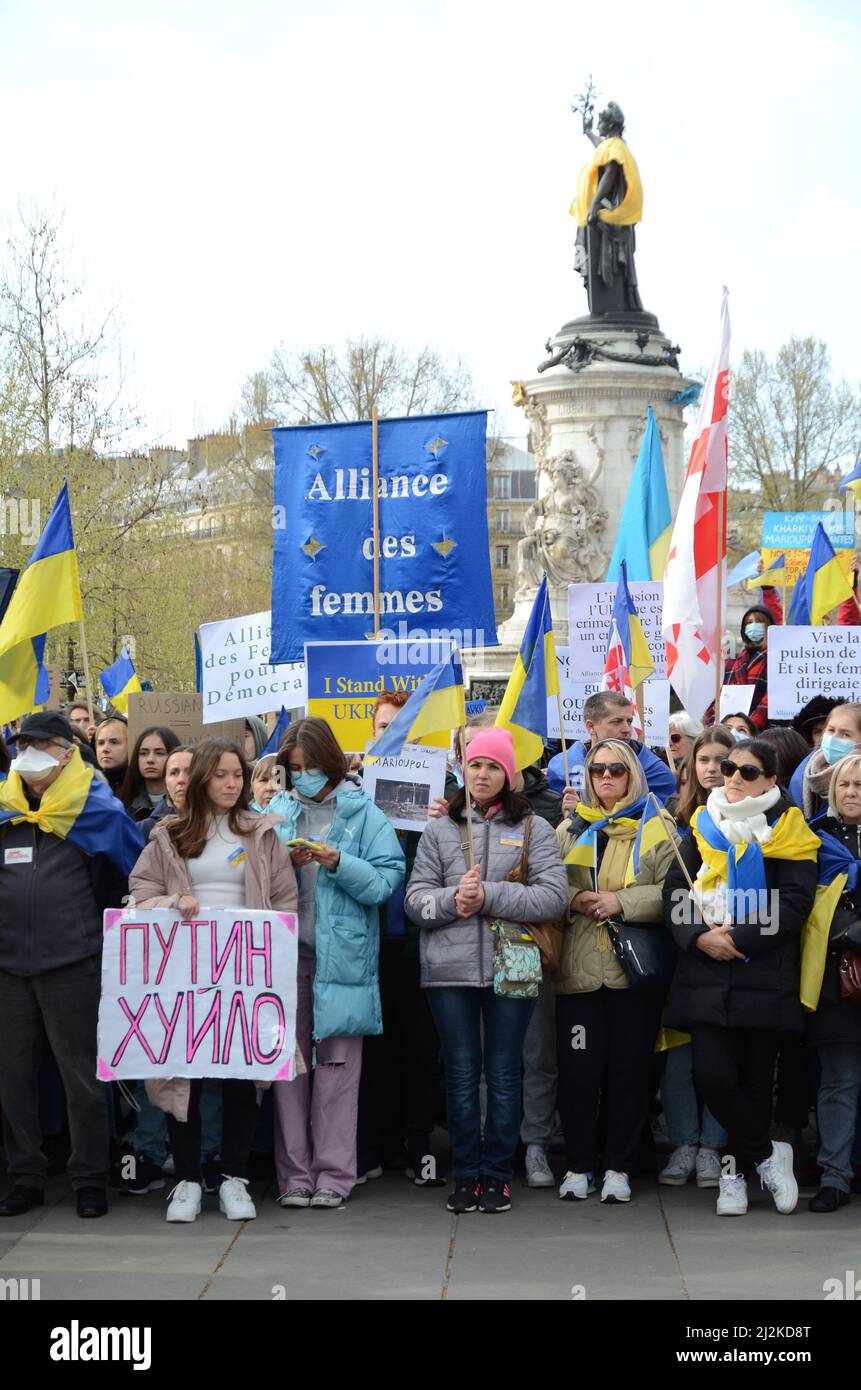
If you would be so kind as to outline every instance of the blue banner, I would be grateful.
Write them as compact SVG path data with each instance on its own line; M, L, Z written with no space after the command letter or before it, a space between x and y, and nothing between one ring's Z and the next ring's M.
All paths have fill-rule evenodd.
M795 550L811 548L817 525L821 523L834 549L855 549L854 518L839 510L824 512L766 512L763 517L761 546L765 549Z
M449 639L459 647L497 644L486 518L486 411L381 420L378 425L380 576L380 635L391 640ZM302 659L305 642L362 640L374 631L372 480L372 424L368 422L274 429L275 486L271 661L278 663Z

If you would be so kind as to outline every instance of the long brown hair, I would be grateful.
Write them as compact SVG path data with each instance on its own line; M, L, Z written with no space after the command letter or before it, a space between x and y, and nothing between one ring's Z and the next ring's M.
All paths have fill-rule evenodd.
M179 738L173 730L166 726L152 726L142 731L138 737L129 758L125 778L116 795L128 809L142 790L147 790L139 765L142 742L149 737L156 734L161 740L168 755L179 745ZM167 767L165 762L162 773Z
M687 767L687 775L678 796L675 812L676 823L682 826L688 826L695 810L706 803L707 794L698 782L696 772L696 758L699 751L708 744L715 743L725 747L728 751L736 748L737 743L730 731L720 724L707 728L695 739L686 763Z
M299 720L288 727L277 753L277 763L286 773L287 787L292 788L289 764L289 753L294 747L299 749L309 767L315 768L326 775L327 782L335 788L347 777L348 767L346 757L340 748L327 721L316 716Z
M228 825L231 832L238 835L247 835L254 829L253 823L242 824L242 813L249 807L251 799L251 771L242 749L233 739L212 737L205 739L194 749L183 811L168 822L167 829L176 851L183 860L198 858L205 847L213 810L206 788L224 754L233 754L238 758L243 774L243 786L236 804L228 814Z

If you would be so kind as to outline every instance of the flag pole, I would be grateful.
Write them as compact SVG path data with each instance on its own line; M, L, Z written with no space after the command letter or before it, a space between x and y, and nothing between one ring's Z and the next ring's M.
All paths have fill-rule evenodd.
M635 693L635 700L641 728L643 741L645 744L645 721L644 694L641 682L636 688Z
M83 658L84 673L89 723L94 724L94 714L93 699L85 634L83 617L79 623L80 631L80 636Z
M568 756L568 751L564 731L564 721L561 694L561 690L557 688L557 702L560 730L560 738L562 747L565 787L570 787L570 780Z
M679 850L664 821L663 810L654 793L648 792L648 798L652 802L659 819L661 827L672 848L673 852L691 891L693 892L694 885L689 872L682 858Z
M466 761L466 753L465 726L461 726L458 732L461 756L461 765L464 785L466 818L467 822L468 868L473 868L475 863L474 842L472 818L472 801L468 784Z
M379 513L379 461L378 416L376 405L372 409L372 493L373 561L374 638L379 637L380 629L380 536Z
M723 630L723 592L724 570L724 515L725 493L722 489L717 495L717 545L718 561L717 566L716 649L714 724L720 722L720 694L723 683L724 661L722 648Z

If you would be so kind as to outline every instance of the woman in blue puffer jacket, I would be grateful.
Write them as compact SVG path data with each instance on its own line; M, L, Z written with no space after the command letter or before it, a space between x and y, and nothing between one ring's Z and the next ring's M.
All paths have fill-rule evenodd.
M405 878L404 857L394 829L347 769L347 761L325 719L309 718L290 725L276 757L288 788L275 793L266 811L283 818L277 833L285 844L301 838L312 845L290 845L299 887L299 958L297 988L297 1043L308 1058L314 1041L316 1068L294 1081L275 1083L275 1155L281 1205L288 1207L338 1207L348 1197L356 1180L356 1124L363 1035L382 1033L378 970L379 936L378 910Z

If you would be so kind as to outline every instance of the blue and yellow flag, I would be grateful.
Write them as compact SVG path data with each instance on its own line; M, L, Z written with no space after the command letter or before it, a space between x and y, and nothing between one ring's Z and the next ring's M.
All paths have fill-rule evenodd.
M539 588L514 667L502 699L495 725L512 732L517 770L537 762L542 757L548 733L547 700L559 692L558 673L546 574Z
M128 715L128 698L131 693L140 693L142 687L127 649L124 645L120 655L116 661L100 673L100 680L106 695L116 710L124 715Z
M33 809L27 799L20 775L12 770L0 787L0 822L31 822L43 831L68 840L88 855L105 854L123 875L128 875L144 848L143 836L137 823L130 818L104 781L95 775L95 769L84 762L76 747L69 762L57 779L43 794L38 808Z
M286 708L282 706L279 716L268 740L258 756L258 760L270 754L277 754L282 740L290 723L290 716Z
M50 692L50 682L48 673L44 665L44 653L46 642L46 633L22 642L0 656L0 723L8 723L36 709L47 702Z
M861 491L861 456L860 454L854 467L851 471L841 482L839 489L839 493L841 494L848 489L854 498L857 500Z
M653 849L662 840L670 838L670 831L664 823L660 808L652 796L648 796L641 817L625 876L624 886L630 886L635 880L639 872L641 857Z
M820 522L816 528L806 572L796 582L789 608L788 625L821 625L824 616L848 598L854 597L853 589L827 536L823 526Z
M366 759L370 761L385 756L397 757L406 743L421 743L423 739L439 735L464 726L466 717L462 666L458 652L453 652L445 660L437 664L421 682L379 738L368 748Z
M643 627L630 593L627 582L627 563L623 560L621 564L613 610L610 623L611 635L615 621L625 655L625 665L630 676L632 689L636 689L640 684L655 672L655 668Z
M786 584L786 555L780 555L764 570L748 580L745 587L750 590L770 586L781 587Z
M0 656L22 643L40 636L52 628L68 623L81 621L83 616L77 563L67 483L65 479L46 526L18 583L0 627Z
M659 431L652 407L648 405L647 421L619 525L616 542L606 578L610 582L618 580L622 562L626 562L628 578L634 581L646 581L663 578L672 530L672 519Z

